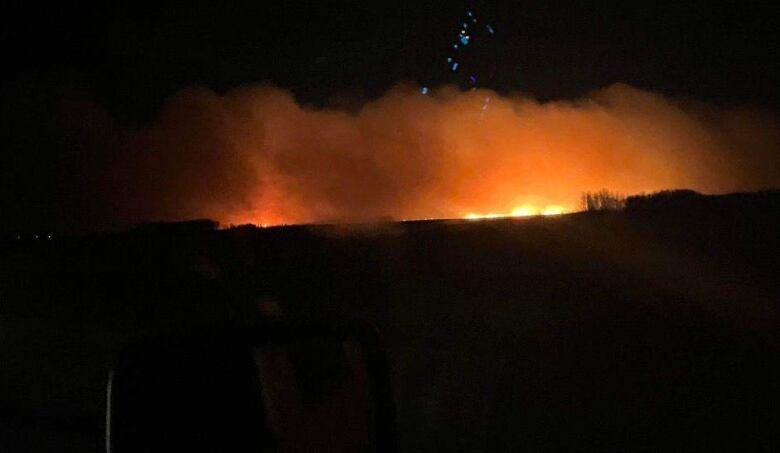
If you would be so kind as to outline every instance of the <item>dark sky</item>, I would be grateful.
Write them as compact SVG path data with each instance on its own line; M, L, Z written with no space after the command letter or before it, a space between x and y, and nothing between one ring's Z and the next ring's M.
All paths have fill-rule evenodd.
M242 84L269 82L293 89L302 101L319 103L342 91L373 96L403 78L424 82L447 82L451 76L442 64L467 8L498 30L494 50L480 57L497 66L492 88L530 92L542 98L573 97L618 81L653 90L707 100L776 106L780 102L777 16L771 13L771 2L739 2L727 7L718 2L621 2L617 5L583 2L556 5L551 2L385 2L376 6L366 2L262 2L239 2L248 6L173 6L137 7L131 2L108 6L37 5L7 16L3 25L5 61L11 61L12 84L70 85L92 91L117 114L143 118L153 113L163 98L188 85L202 84L221 91Z
M301 103L317 105L354 103L377 96L398 81L408 80L429 85L464 81L446 68L445 61L466 11L472 9L482 23L490 23L497 32L475 57L482 85L502 92L523 91L544 100L575 97L619 81L670 95L730 105L748 104L777 110L780 105L777 15L771 13L773 3L736 2L723 7L722 2L621 2L614 6L599 2L463 2L388 1L375 6L369 2L257 1L242 7L216 2L210 6L157 5L150 8L130 1L92 6L90 2L38 4L6 9L0 29L5 77L2 89L2 133L6 136L0 158L0 202L4 212L14 212L36 224L34 212L68 209L51 193L82 190L79 181L62 174L89 173L68 150L73 137L62 137L60 121L51 119L65 98L86 98L103 107L120 123L143 124L152 119L165 98L188 86L202 85L221 92L243 84L268 83L292 90Z

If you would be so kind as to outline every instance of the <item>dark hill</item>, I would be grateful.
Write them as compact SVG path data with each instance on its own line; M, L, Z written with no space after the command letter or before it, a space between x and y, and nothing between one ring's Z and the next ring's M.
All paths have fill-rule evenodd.
M402 451L630 450L717 450L770 451L776 449L778 387L775 370L778 358L777 309L780 296L777 274L780 222L778 192L711 197L687 193L630 199L625 211L583 213L551 218L408 222L364 227L325 226L215 230L203 228L97 235L40 242L6 241L0 253L0 451L49 451L67 444L82 452L100 450L104 378L111 357L131 336L195 324L246 320L254 316L257 304L273 298L289 316L369 318L380 328L388 349L399 415Z

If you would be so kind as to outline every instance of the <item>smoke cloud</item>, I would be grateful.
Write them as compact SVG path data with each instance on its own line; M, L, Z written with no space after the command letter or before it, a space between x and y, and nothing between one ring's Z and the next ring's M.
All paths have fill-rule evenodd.
M576 210L582 192L605 188L627 194L682 187L714 193L778 187L780 171L780 119L775 114L747 108L726 109L695 102L683 102L619 83L575 101L538 102L524 95L502 96L488 90L461 91L447 86L422 96L416 86L400 85L355 111L304 108L288 92L272 87L245 87L220 95L203 88L186 89L168 99L150 126L115 134L107 143L112 159L105 159L106 190L114 223L211 217L225 224L254 223L258 224L461 217L470 212L509 212L517 206L555 204Z

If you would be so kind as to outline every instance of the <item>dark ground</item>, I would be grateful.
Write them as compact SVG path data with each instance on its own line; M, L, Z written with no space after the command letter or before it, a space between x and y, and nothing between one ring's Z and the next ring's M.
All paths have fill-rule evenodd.
M378 326L388 350L402 452L594 450L603 451L713 450L777 451L778 335L780 197L776 192L636 205L622 212L581 213L561 217L483 221L434 221L354 227L239 228L219 231L166 231L150 229L126 233L50 240L9 240L0 244L0 451L98 451L102 449L104 384L110 362L117 350L133 336L207 322L239 321L251 318L255 300L269 296L279 300L286 314L321 318L362 317Z

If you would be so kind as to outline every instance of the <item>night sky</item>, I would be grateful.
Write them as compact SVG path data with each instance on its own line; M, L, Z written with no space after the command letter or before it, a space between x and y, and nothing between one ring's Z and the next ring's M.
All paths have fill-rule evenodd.
M704 2L593 4L552 4L548 2L386 2L382 4L284 1L234 5L141 7L129 2L119 5L32 5L4 13L1 35L5 76L2 91L3 136L1 209L36 226L35 215L57 204L56 192L81 190L78 183L62 182L62 173L85 172L78 157L68 151L71 142L80 138L62 134L62 121L54 115L69 98L87 99L106 109L118 122L143 125L151 121L166 98L187 87L200 85L221 93L238 86L263 83L291 90L302 105L352 107L380 95L398 82L407 81L432 86L462 81L447 68L445 60L466 10L497 29L492 43L477 57L493 76L480 84L503 93L524 92L541 100L574 98L618 82L680 98L705 101L723 105L749 105L776 110L780 105L777 15L771 14L773 3L736 2L726 7Z
M342 92L374 96L400 80L448 82L450 76L442 64L464 12L470 9L497 28L497 72L492 88L530 92L542 98L571 97L617 82L697 99L776 106L780 100L777 81L780 71L776 19L768 1L761 6L738 2L730 6L715 6L714 2L651 2L638 6L629 1L619 5L591 4L555 5L548 2L452 2L387 2L379 7L360 2L321 5L317 2L258 2L244 6L215 5L204 7L158 6L150 9L127 5L35 7L6 16L3 33L5 61L10 61L11 87L22 85L70 86L92 91L117 114L141 119L153 113L162 99L187 86L199 83L220 91L244 84L268 82L294 90L303 102L320 103Z

